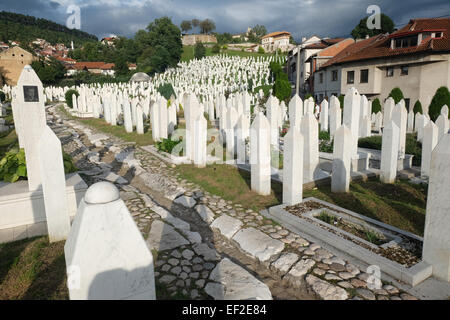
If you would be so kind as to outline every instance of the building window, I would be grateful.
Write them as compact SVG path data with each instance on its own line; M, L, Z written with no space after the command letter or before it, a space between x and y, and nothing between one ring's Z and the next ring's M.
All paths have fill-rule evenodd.
M436 32L435 34L435 38L441 38L442 36L442 32Z
M360 83L368 83L368 79L369 71L368 69L364 69L360 71Z
M404 75L408 75L408 66L401 66L401 73L399 74Z
M323 73L320 73L319 75L319 79L320 83L323 83Z
M395 47L393 48L405 48L415 46L417 46L418 37L417 36L413 36L400 38L395 39Z
M333 70L332 73L332 81L337 81L338 79L338 74L337 70Z
M347 84L353 84L354 82L354 71L347 71Z
M386 77L393 77L394 73L394 68L392 67L388 67L386 70Z

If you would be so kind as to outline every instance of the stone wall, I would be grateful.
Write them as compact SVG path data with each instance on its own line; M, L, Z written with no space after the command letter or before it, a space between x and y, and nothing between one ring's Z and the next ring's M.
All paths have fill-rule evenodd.
M185 45L194 45L198 42L205 43L209 43L214 42L212 43L217 43L217 39L214 35L200 34L187 34L189 35L184 35L182 38L182 44Z
M6 84L13 86L16 85L24 66L32 63L37 57L34 57L28 52L24 50L19 47L14 47L4 51L0 55L0 69L5 79Z

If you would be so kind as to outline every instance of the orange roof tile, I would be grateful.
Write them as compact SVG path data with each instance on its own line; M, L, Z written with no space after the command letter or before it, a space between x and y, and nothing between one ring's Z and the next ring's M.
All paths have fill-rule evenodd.
M263 36L262 39L264 39L270 37L276 37L286 35L290 35L288 36L292 35L288 32L286 31L282 31L280 32L273 32Z

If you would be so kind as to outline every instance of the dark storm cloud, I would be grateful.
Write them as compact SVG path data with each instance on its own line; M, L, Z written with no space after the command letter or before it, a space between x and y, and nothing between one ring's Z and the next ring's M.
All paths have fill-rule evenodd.
M197 18L201 19L210 18L214 20L217 27L216 31L221 32L239 33L256 24L264 24L268 31L285 30L290 31L296 39L315 34L322 37L347 36L360 19L368 15L366 11L369 5L378 5L383 13L387 14L399 25L406 23L412 18L450 15L450 6L448 0L432 0L428 1L418 0L405 1L385 0L376 1L372 0L286 0L282 1L264 0L230 0L226 1L210 0L120 0L54 0L50 1L38 0L0 0L0 10L11 11L45 18L64 24L68 16L66 12L67 8L70 4L78 4L81 9L81 22L82 30L95 34L100 37L111 34L131 36L138 30L144 28L154 19L166 15L172 18L173 23L179 24L183 19Z

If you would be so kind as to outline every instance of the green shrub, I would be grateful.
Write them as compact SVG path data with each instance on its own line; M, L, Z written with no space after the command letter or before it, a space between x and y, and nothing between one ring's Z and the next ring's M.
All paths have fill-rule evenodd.
M344 101L345 95L342 95L342 94L338 96L338 99L340 103L340 108L343 109L344 105Z
M259 46L258 51L259 54L264 54L265 52L264 48L261 46Z
M422 144L416 139L415 134L410 133L406 135L405 149L405 153L413 155L413 165L420 166L421 164ZM382 136L371 136L373 137L360 138L358 141L358 147L379 150L381 150L382 142Z
M443 86L439 88L438 88L434 96L433 97L429 107L429 115L432 121L436 121L440 114L441 110L444 105L446 105L450 107L450 93L447 87Z
M373 100L372 105L372 113L378 114L376 113L381 112L381 104L379 99L377 98Z
M396 104L400 102L403 98L404 100L404 96L400 88L396 87L392 89L388 97L392 97L394 100Z
M77 98L78 96L79 98L79 93L75 90L73 89L69 89L65 94L65 100L68 106L68 107L73 108L73 106L72 95L75 94Z
M0 102L4 102L5 101L6 97L4 92L0 90Z
M229 49L228 48L227 45L223 45L222 49L225 50Z
M311 95L313 94L308 94L310 93L306 94L304 100L306 100L314 96Z
M6 154L0 161L0 181L10 182L11 183L15 182L21 178L27 178L27 173L25 155L24 149L13 149L6 153Z
M418 113L423 114L423 111L421 103L418 99L414 105L413 110L414 114Z
M156 142L156 146L159 151L161 151L166 152L170 154L176 145L178 145L181 141L182 140L177 140L175 141L170 138L168 139L162 139L162 141L160 141Z
M27 176L26 161L24 149L14 148L6 153L4 157L0 161L0 181L3 181L13 183L20 179L26 180ZM74 164L73 165L72 157L64 152L63 151L63 155L64 170L66 174L75 172L78 170Z
M175 92L171 84L169 83L164 83L157 88L157 91L167 100L169 100L170 99L172 95L176 98Z
M212 48L212 53L220 53L220 47L218 43L216 43Z
M197 42L194 47L194 57L199 60L206 56L206 49L202 43L201 42Z
M287 102L291 95L291 86L289 82L289 81L282 79L277 79L274 84L273 87L273 93L280 101L284 101Z
M319 131L319 140L326 140L326 141L330 140L330 135L328 131Z
M253 90L254 82L253 84L253 79L249 79L248 82L248 91L252 92L251 91Z

